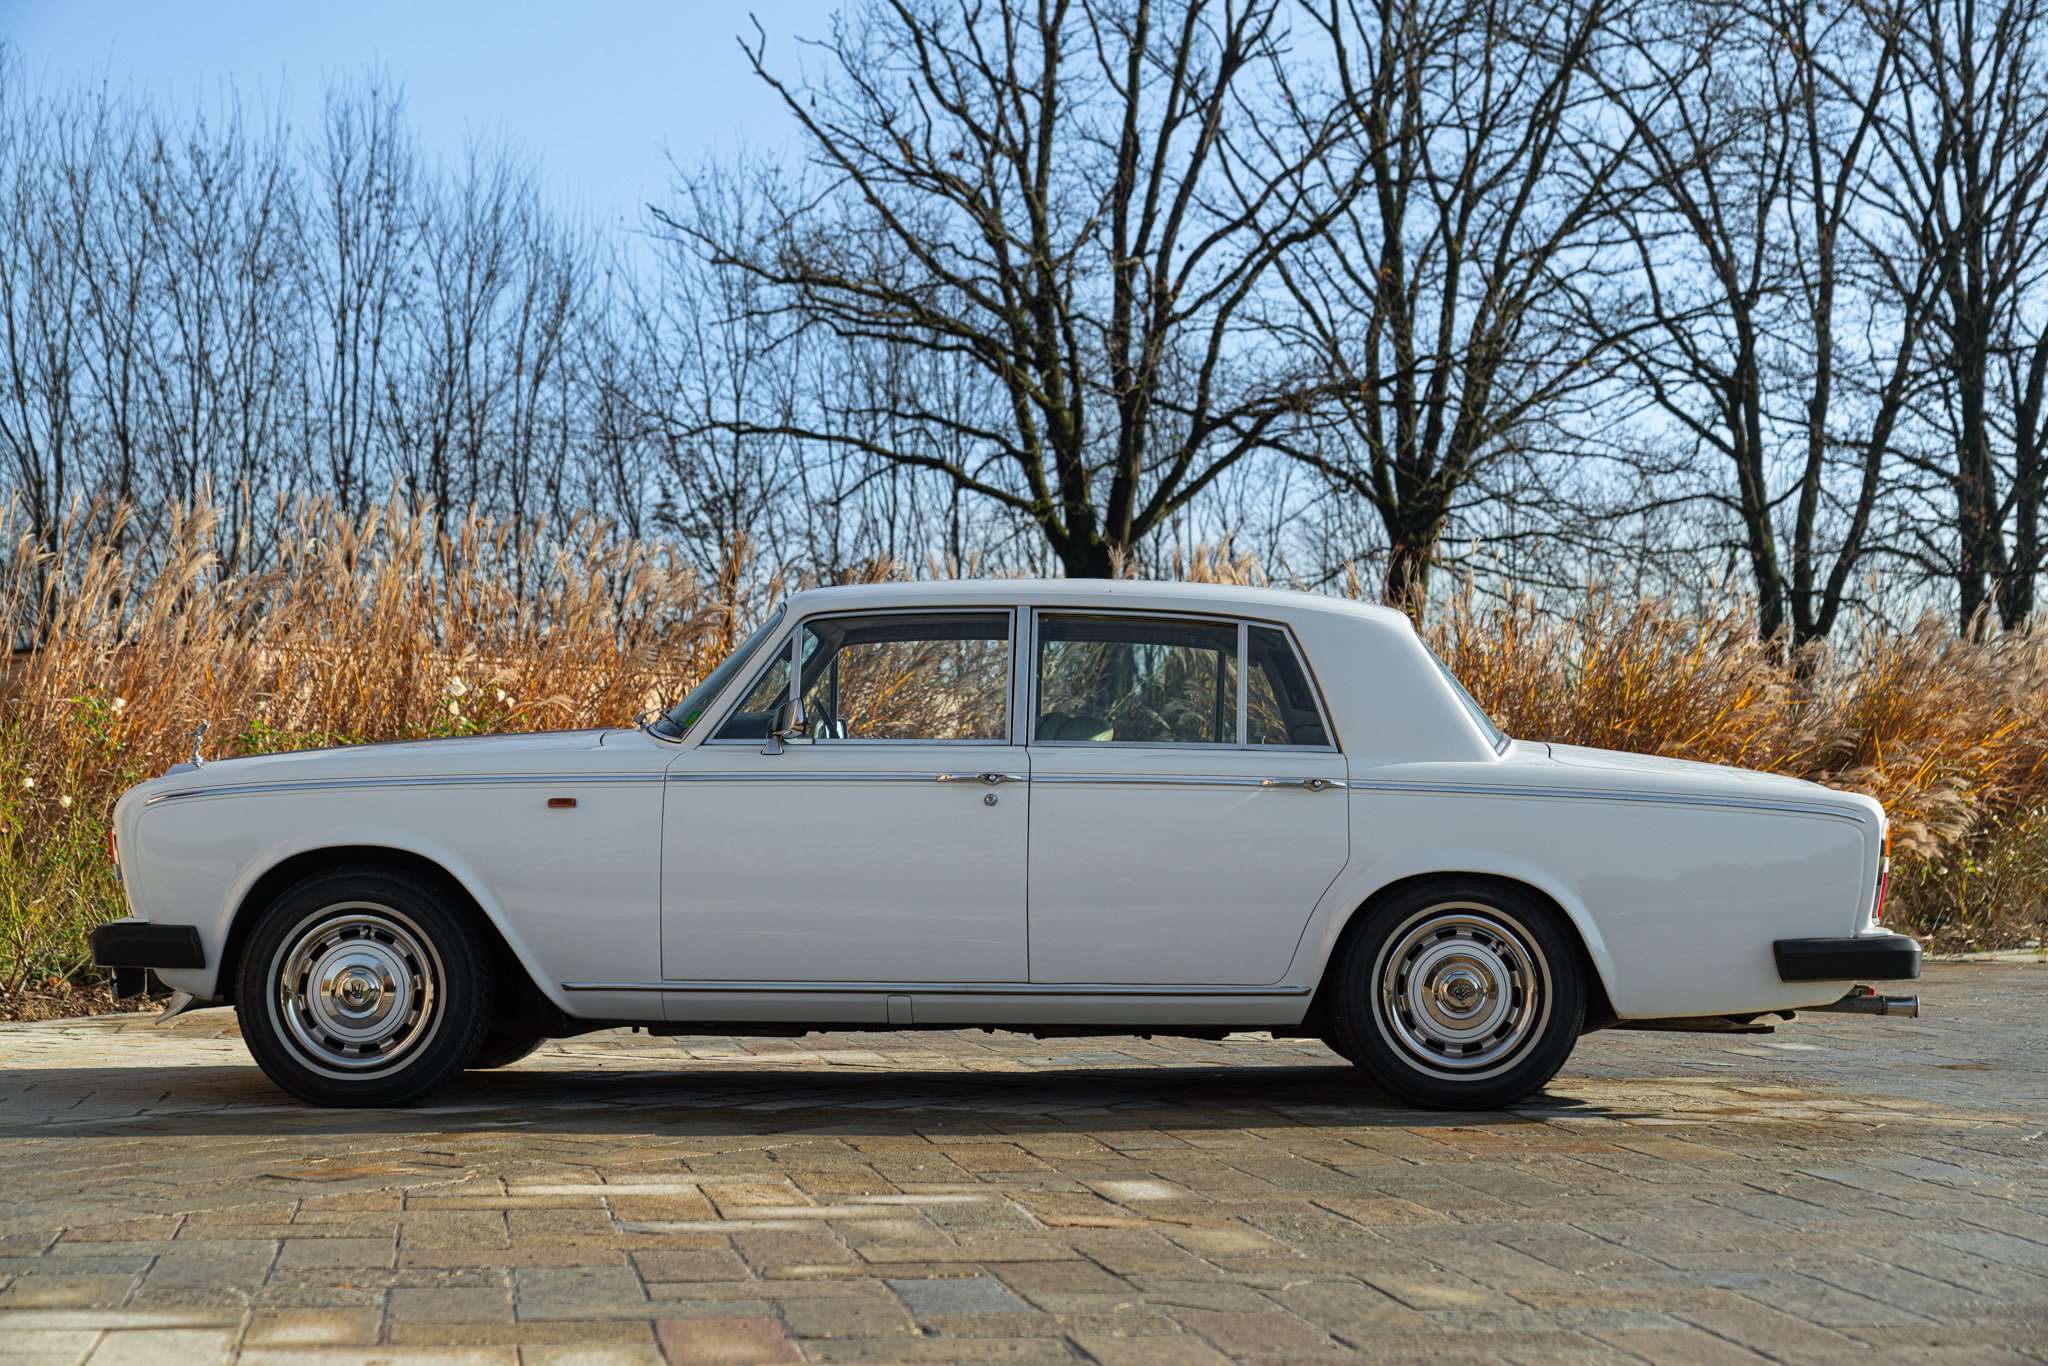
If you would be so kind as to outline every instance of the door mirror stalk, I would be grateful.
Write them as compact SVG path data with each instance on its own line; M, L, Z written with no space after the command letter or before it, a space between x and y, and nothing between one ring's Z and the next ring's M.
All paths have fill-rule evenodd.
M767 739L760 752L764 755L781 755L784 751L784 741L804 735L806 721L800 699L785 699L777 703L770 715Z

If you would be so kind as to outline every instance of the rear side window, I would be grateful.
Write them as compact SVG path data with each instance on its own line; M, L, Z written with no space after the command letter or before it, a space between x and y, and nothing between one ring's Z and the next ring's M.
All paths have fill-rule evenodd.
M1070 743L1237 744L1237 628L1229 625L1156 619L1048 615L1039 619L1037 673L1037 710L1032 733L1034 740Z
M1504 753L1511 742L1510 737L1498 726L1446 664L1431 651L1429 657L1451 688L1454 694L1497 753Z
M1286 633L1272 627L1250 626L1247 638L1248 659L1246 711L1247 745L1282 745L1328 747L1330 740L1305 673Z

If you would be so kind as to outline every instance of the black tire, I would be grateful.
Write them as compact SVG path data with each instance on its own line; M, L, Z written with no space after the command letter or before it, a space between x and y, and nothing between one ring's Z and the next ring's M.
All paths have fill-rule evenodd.
M536 1051L546 1039L542 1035L524 1032L501 1032L495 1029L487 1033L476 1055L468 1065L469 1070L489 1070L513 1065Z
M492 1018L493 987L487 951L469 915L432 883L397 869L368 865L322 871L292 886L263 911L246 944L237 971L237 1012L246 1045L267 1077L297 1098L322 1106L393 1106L415 1101L449 1082L475 1058Z
M1434 1109L1490 1109L1512 1104L1538 1092L1562 1067L1582 1031L1586 992L1577 940L1551 907L1531 895L1477 878L1446 878L1402 891L1367 912L1335 964L1327 1042L1387 1091L1411 1103Z

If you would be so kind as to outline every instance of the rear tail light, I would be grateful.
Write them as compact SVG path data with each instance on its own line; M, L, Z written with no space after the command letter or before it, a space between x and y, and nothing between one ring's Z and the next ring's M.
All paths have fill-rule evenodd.
M1884 831L1880 869L1875 901L1870 922L1875 926L1881 924L1888 884L1891 859L1890 851L1891 843L1891 832L1888 823Z

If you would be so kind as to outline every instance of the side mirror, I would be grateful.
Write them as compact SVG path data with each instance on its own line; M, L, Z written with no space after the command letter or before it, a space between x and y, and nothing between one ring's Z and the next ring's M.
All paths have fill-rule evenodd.
M784 752L784 741L804 735L806 721L800 699L786 699L775 705L770 715L767 740L760 752L765 755L778 755Z

